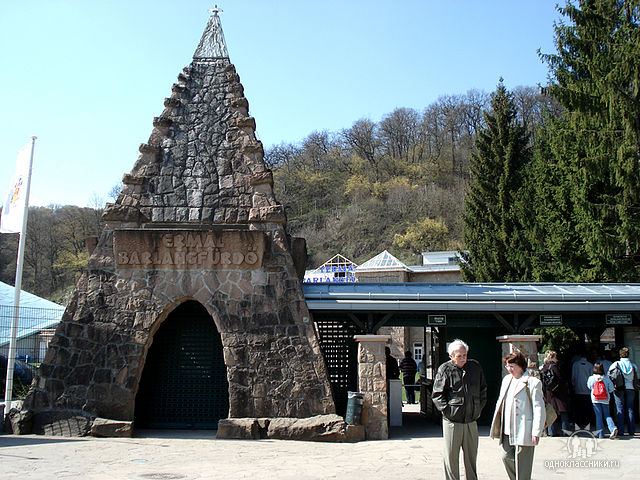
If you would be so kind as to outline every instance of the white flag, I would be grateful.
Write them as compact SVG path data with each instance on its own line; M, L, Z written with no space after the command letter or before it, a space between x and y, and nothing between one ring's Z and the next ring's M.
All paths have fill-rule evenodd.
M16 163L16 170L4 203L1 217L0 218L0 233L21 233L25 211L25 200L29 171L30 162L31 144L28 144L19 151Z

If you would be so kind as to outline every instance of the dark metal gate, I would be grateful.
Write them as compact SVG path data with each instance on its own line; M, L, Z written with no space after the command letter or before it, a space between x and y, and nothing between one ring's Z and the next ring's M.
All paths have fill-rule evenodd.
M135 420L136 427L149 428L184 428L215 429L219 420L228 416L229 403L226 370L223 359L221 339L213 320L204 307L197 302L189 301L181 305L172 312L156 333L148 353L136 399Z
M347 402L347 391L358 391L358 363L357 359L358 349L357 343L353 336L364 333L360 328L352 324L336 320L323 320L315 320L319 341L323 353L337 414L344 416L346 412Z

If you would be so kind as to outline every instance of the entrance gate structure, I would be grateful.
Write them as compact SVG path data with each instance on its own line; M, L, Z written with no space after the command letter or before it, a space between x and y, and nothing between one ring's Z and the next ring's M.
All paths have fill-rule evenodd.
M464 339L470 346L470 357L480 361L484 369L488 387L488 405L495 404L503 372L501 361L503 351L500 337L530 333L535 328L562 325L569 327L579 334L588 334L590 338L598 340L604 329L611 326L615 328L617 345L623 345L635 331L635 338L640 338L640 284L483 284L461 283L356 283L347 284L324 283L305 283L303 288L307 305L315 322L320 325L329 322L337 328L348 325L364 333L375 334L383 327L424 327L425 352L421 368L421 411L435 419L439 417L430 399L432 382L439 365L449 359L446 350L446 344L456 338ZM342 382L348 390L358 388L358 375L352 371ZM491 407L486 407L480 421L486 423L490 421ZM531 356L530 367L537 368L537 358ZM319 327L321 345L325 341ZM356 349L355 341L350 348L351 353Z
M311 417L335 412L325 365L300 287L304 262L295 263L292 252L301 250L299 241L288 238L283 207L274 199L271 172L265 168L262 145L255 137L255 121L248 113L248 104L236 71L229 59L217 9L213 11L192 62L178 77L161 115L153 120L153 131L129 174L124 174L122 190L115 204L108 204L102 216L106 224L52 341L35 385L24 404L39 416L44 430L64 418L104 418L131 422L135 417L146 426L215 426L219 417Z

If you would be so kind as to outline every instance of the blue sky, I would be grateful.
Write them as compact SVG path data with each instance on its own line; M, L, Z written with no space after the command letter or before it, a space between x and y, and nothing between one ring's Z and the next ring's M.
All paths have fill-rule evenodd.
M315 2L304 0L220 0L221 17L231 61L235 64L257 125L257 134L266 147L283 142L298 142L315 130L340 131L362 117L376 121L399 106L421 110L443 95L461 94L473 88L491 92L502 75L508 88L547 83L548 69L539 59L536 51L553 52L553 22L559 18L553 0L351 0ZM97 199L106 200L109 191L134 164L139 144L147 141L152 129L152 118L160 114L179 72L190 63L214 3L208 0L128 0L31 0L22 2L4 2L0 19L0 89L3 99L0 120L0 188L4 197L19 149L37 135L31 196L31 205L70 204L92 207Z

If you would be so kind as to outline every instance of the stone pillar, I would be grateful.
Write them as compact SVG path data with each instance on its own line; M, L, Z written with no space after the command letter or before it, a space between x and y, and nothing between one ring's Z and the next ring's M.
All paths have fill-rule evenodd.
M502 344L502 358L515 351L520 351L528 361L528 368L529 374L538 377L539 375L537 349L537 342L541 340L542 335L503 335L495 338ZM501 368L503 378L507 373L506 368Z
M387 418L388 414L385 346L392 338L388 335L355 335L355 340L359 343L358 352L358 374L359 390L364 396L364 401L362 415L362 424L365 429L365 438L369 440L377 440L388 439L388 427Z

